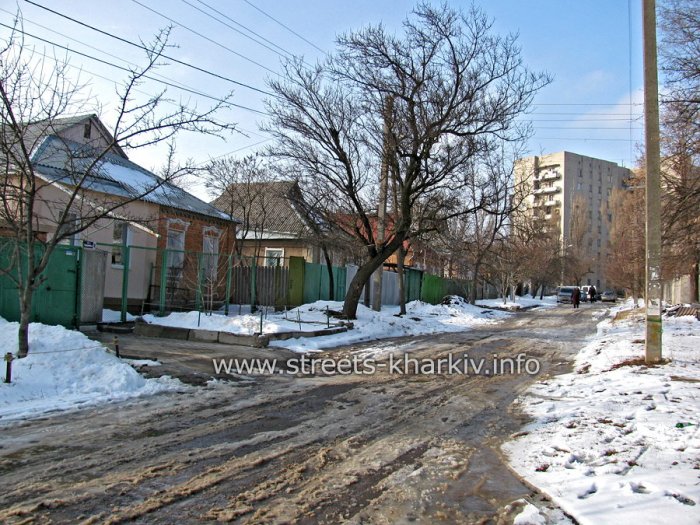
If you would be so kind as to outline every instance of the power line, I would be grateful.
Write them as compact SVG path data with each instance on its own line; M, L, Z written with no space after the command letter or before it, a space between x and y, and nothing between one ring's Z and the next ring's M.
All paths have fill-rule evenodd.
M220 43L193 29L158 11L142 3L138 0L130 0L133 2L147 10L196 35L239 57L264 69L273 74L278 75L277 72L258 62Z
M25 2L52 13L56 15L94 31L122 42L137 48L147 51L151 51L148 47L129 40L81 21L32 1L33 0L25 0ZM269 96L274 96L274 94L264 90L219 74L175 58L161 53L161 57L171 61L209 75Z
M165 85L177 89L233 107L235 107L263 115L268 116L268 113L256 109L234 103L221 98L217 97L180 85L148 75L142 75L142 78L148 79ZM0 26L4 27L43 42L71 53L76 54L129 73L134 73L130 69L68 47L43 38L0 22Z
M234 24L244 29L277 49L277 50L265 44L225 22L213 15L194 5L187 0L180 0L184 3L232 30L241 35L284 58L287 58L293 55L288 51L246 26L238 22L227 15L208 4L200 0L197 0L199 3L228 20Z
M65 63L66 66L86 73L94 77L96 77L112 83L117 87L118 83L115 79L106 77L86 69L81 66L76 66L69 63ZM262 138L270 137L266 139L271 141L271 137L243 128L236 126L235 131L244 136L253 135ZM58 58L40 52L39 54L42 58L51 60L57 63L60 62ZM134 91L150 97L151 94L139 89L134 89ZM173 101L163 100L163 103L174 105L178 105ZM75 115L82 115L84 112L77 112ZM72 115L65 115L68 116L74 116Z
M244 0L246 3L287 30L299 38L319 51L324 54L327 52L325 51L286 25L258 7L256 6L248 0Z
M551 140L574 141L615 141L634 142L638 141L628 139L610 138L597 138L575 137L533 137L533 140Z
M633 103L628 103L533 103L532 106L642 106L644 103Z

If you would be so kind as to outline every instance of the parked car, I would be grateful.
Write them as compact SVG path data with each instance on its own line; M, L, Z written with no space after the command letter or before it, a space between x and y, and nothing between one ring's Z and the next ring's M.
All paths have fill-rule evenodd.
M581 302L587 302L589 299L588 293L591 286L589 285L583 285L585 286L581 286Z
M600 300L603 302L616 302L617 298L617 293L613 290L605 290L600 296Z
M557 303L571 303L572 301L571 297L573 292L576 287L574 286L562 286L557 289Z

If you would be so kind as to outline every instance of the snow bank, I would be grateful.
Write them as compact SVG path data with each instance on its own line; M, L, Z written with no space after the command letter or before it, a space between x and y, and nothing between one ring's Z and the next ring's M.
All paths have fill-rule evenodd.
M406 304L407 316L398 317L399 306L384 306L380 312L376 312L362 305L358 306L357 319L353 321L354 329L344 333L321 337L292 339L284 341L273 341L270 345L300 352L312 351L336 346L390 337L460 331L494 322L510 314L477 307L469 304L459 297L453 296L449 305L431 305L417 300ZM245 335L260 332L260 314L224 315L220 314L206 315L195 312L183 312L161 317L146 315L142 318L147 322L160 325L213 330ZM263 316L263 334L293 331L311 331L326 327L327 322L326 311L342 311L342 302L332 301L319 301L284 312L269 312ZM330 323L339 321L331 317Z
M108 309L103 309L102 314L102 323L117 323L121 322L121 313L122 312ZM132 321L136 318L127 312L126 319L128 321Z
M504 302L503 298L478 300L476 303L481 306L502 308L510 309L531 308L535 307L544 308L552 308L557 306L556 296L546 296L542 299L525 296L519 297L517 295L514 302L509 299Z
M105 347L81 333L60 327L31 323L29 333L30 354L25 358L14 360L12 364L12 384L0 383L0 423L10 420L37 416L50 411L69 409L184 388L180 382L171 378L145 379L132 367L106 351ZM17 337L18 323L10 322L0 318L0 347L6 352L18 353Z
M476 307L457 297L453 297L450 305L432 305L418 301L409 302L406 306L407 315L398 318L399 306L383 307L379 313L362 305L358 306L357 319L353 321L354 329L338 334L313 338L303 338L271 342L271 346L283 347L296 352L316 351L321 349L392 337L463 331L476 327L494 323L510 314L503 312ZM338 311L342 309L342 302L319 301L314 303L300 307L300 315L302 319L315 317L325 322L325 308Z
M535 385L518 402L535 419L525 430L526 434L505 445L504 449L517 472L553 498L555 502L582 524L658 523L693 524L700 522L700 388L700 323L692 317L664 318L664 357L672 359L670 363L655 368L637 364L644 354L644 324L641 312L629 312L624 320L614 322L609 318L599 323L597 333L576 357L574 372ZM624 307L615 307L615 312L623 311Z

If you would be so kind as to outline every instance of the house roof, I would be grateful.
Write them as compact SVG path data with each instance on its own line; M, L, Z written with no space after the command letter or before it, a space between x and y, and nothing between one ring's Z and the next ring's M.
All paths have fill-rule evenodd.
M109 142L113 142L113 137L95 114L82 114L69 117L64 117L48 120L44 120L26 124L22 133L24 142L27 147L33 155L41 145L44 139L53 135L57 135L70 128L90 121L95 127ZM116 144L113 148L116 153L127 159L127 154Z
M271 182L231 184L223 194L211 203L219 209L238 217L247 218L251 228L262 229L269 237L278 234L282 237L302 237L309 234L311 230L309 226L309 211L306 207L300 190L297 181L277 181Z
M85 189L128 199L136 199L220 219L240 222L182 189L129 160L122 153L110 151L99 162L81 184ZM68 186L75 186L77 182L96 158L96 153L90 146L61 138L53 134L43 140L31 157L36 173L48 181ZM73 121L72 125L80 121Z

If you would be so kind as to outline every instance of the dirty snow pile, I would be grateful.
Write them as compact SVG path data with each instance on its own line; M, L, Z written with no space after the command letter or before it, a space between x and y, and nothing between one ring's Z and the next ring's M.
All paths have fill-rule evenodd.
M301 352L390 337L460 331L473 327L492 323L509 315L505 312L476 307L456 296L452 296L449 304L431 305L417 300L406 304L407 315L398 318L399 306L384 306L379 313L362 305L358 306L357 319L352 321L355 328L343 333L312 338L300 338L283 341L273 341L271 345ZM195 311L175 313L163 317L148 315L143 316L144 321L154 324L194 329L198 328L245 335L260 333L260 314L249 314L235 315L236 306L230 315L205 315ZM326 328L329 320L332 326L340 320L332 317L327 318L326 311L340 312L344 303L336 301L318 301L284 312L267 312L263 314L263 333L312 331Z
M517 401L535 420L503 448L515 470L549 496L566 512L582 524L660 523L697 524L700 520L700 323L695 317L663 318L663 354L670 362L661 366L646 367L641 360L644 354L644 321L640 311L621 311L617 308L618 320L609 318L599 323L597 333L579 353L575 362L575 372L538 383Z
M165 391L182 389L185 385L172 378L145 379L135 369L108 352L100 343L88 339L84 334L61 327L32 323L29 330L30 351L27 357L12 361L12 380L10 384L0 383L0 424L10 420L37 416L50 411L70 409ZM11 352L16 355L18 347L17 339L18 323L0 319L0 346L2 353ZM3 362L2 381L5 379Z
M510 310L516 310L524 308L553 308L557 306L557 298L555 295L551 296L546 296L541 299L530 296L525 296L516 296L514 302L508 297L505 301L503 298L478 300L477 299L476 304L487 307L504 308Z
M358 305L357 319L353 320L354 329L342 333L314 338L302 338L271 342L271 346L283 347L296 352L304 352L386 338L393 337L463 331L476 327L494 323L510 315L506 312L480 308L469 304L458 296L452 296L449 304L431 305L417 300L406 304L406 316L398 317L399 306L384 306L379 313L362 305ZM299 307L301 319L317 317L325 322L325 311L327 306L331 310L342 310L342 302L320 301ZM295 315L296 308L289 316Z

